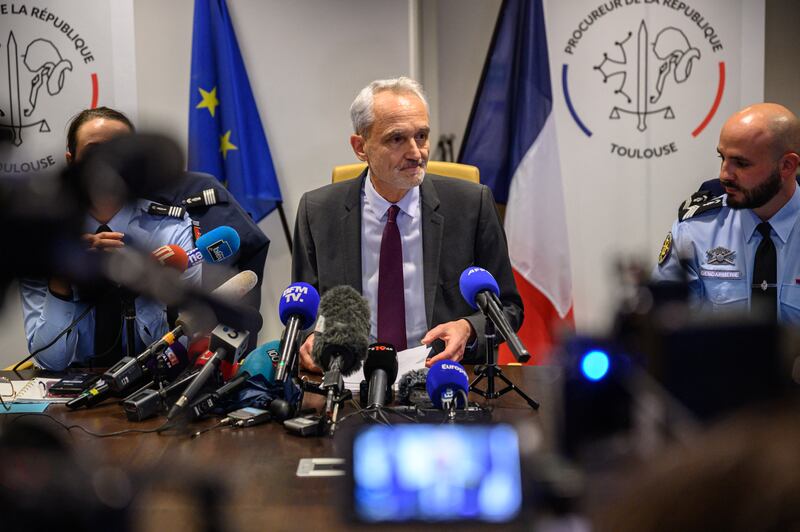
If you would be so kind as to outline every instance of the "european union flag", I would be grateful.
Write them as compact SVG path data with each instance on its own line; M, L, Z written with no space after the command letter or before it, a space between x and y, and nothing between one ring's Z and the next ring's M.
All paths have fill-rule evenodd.
M222 182L257 223L279 205L282 199L270 152L229 15L225 0L195 0L189 116L189 149L188 170L205 172L213 175Z

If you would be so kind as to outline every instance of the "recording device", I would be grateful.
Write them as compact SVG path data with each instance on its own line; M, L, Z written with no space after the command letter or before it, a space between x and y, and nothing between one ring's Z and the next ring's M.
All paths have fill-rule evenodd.
M282 294L279 304L279 315L282 322L286 327L282 339L279 352L279 358L274 379L278 382L284 382L291 373L295 364L299 332L312 326L316 318L320 300L317 290L311 284L300 282L291 284Z
M321 416L312 414L312 415L297 417L284 421L284 427L291 433L306 437L311 436L322 436L325 432L325 419Z
M246 407L244 408L238 409L227 414L227 418L230 418L232 421L231 425L238 428L243 428L252 426L270 421L271 417L269 412L265 410L252 407Z
M457 409L466 409L468 401L469 384L467 372L462 365L450 360L441 360L432 365L427 375L426 384L426 390L435 408L450 411Z
M236 230L228 226L220 226L202 235L196 242L197 247L188 253L188 267L195 266L201 262L212 263L222 263L238 252L240 245L240 238Z
M151 256L157 260L161 264L166 267L170 267L180 272L184 272L188 266L188 255L179 245L172 244L162 246L151 252Z
M225 325L219 325L212 331L209 349L214 353L212 357L205 365L197 376L187 387L167 414L169 420L173 419L184 410L218 368L220 363L223 359L231 361L240 357L246 348L249 331L238 331Z
M369 346L364 364L364 379L369 382L366 405L368 407L383 407L387 402L387 397L391 397L391 388L397 377L398 369L397 352L391 344L385 343L376 343Z
M473 521L497 524L510 522L520 516L523 508L523 483L519 436L511 425L398 424L394 425L364 425L355 434L349 447L346 502L345 506L351 519L371 525L388 523L397 524L410 522L443 523Z
M94 374L81 373L65 377L53 384L48 390L49 394L61 396L65 396L78 395L85 389L90 386L100 378L100 375Z
M207 415L219 405L221 399L238 389L254 376L259 375L267 382L274 382L274 371L273 360L267 350L273 341L254 350L248 354L240 366L235 377L216 390L205 394L193 402L190 406L192 417L196 419Z
M499 287L493 276L485 269L478 267L470 267L462 272L459 282L460 290L463 297L471 307L482 312L494 325L507 344L518 362L525 363L530 359L530 355L509 323L498 297L500 292Z

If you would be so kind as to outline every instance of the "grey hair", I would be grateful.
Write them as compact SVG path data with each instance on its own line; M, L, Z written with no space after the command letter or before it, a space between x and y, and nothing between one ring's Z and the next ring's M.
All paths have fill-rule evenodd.
M389 91L396 93L410 93L416 95L424 104L427 111L429 109L421 84L413 79L401 76L401 77L391 79L375 80L361 90L351 105L350 114L354 132L358 135L367 136L374 121L374 95L380 92Z

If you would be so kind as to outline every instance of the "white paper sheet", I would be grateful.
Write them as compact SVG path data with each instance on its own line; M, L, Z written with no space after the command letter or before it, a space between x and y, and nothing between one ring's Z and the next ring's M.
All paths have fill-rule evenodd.
M409 371L425 367L425 362L431 349L429 346L421 345L420 346L404 350L398 353L398 378ZM360 383L364 379L363 368L357 372L349 376L344 378L345 387L352 391L358 391ZM393 387L397 390L397 378Z

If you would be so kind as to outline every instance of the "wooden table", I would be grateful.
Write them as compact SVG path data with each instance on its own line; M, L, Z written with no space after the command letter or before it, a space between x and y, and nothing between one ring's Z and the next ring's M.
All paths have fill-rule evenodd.
M269 423L245 429L224 428L210 431L196 438L175 431L159 434L130 434L100 439L73 428L69 433L50 420L37 420L52 424L81 462L88 464L91 471L132 476L134 484L133 511L136 530L198 530L200 523L209 519L186 494L192 486L204 485L213 488L211 496L217 498L223 523L230 530L336 530L352 528L343 519L339 508L345 495L341 478L298 478L295 473L300 458L343 456L349 441L345 430L341 430L333 437L304 438L291 435L278 423ZM541 427L546 447L553 448L554 424L558 414L555 404L561 380L558 367L503 367L504 373L516 384L541 403L540 411L534 411L512 391L494 402L493 421L524 422ZM161 417L138 423L128 422L120 406L112 400L91 409L71 411L62 405L51 405L46 413L65 424L78 425L95 432L106 433L133 427L145 429L156 428L164 422ZM322 398L307 394L305 406L320 406ZM192 424L193 431L214 425L215 419ZM359 424L358 416L353 416L345 424ZM484 402L483 398L471 393L471 401ZM12 417L4 416L3 422L8 423ZM344 412L353 412L349 405Z

